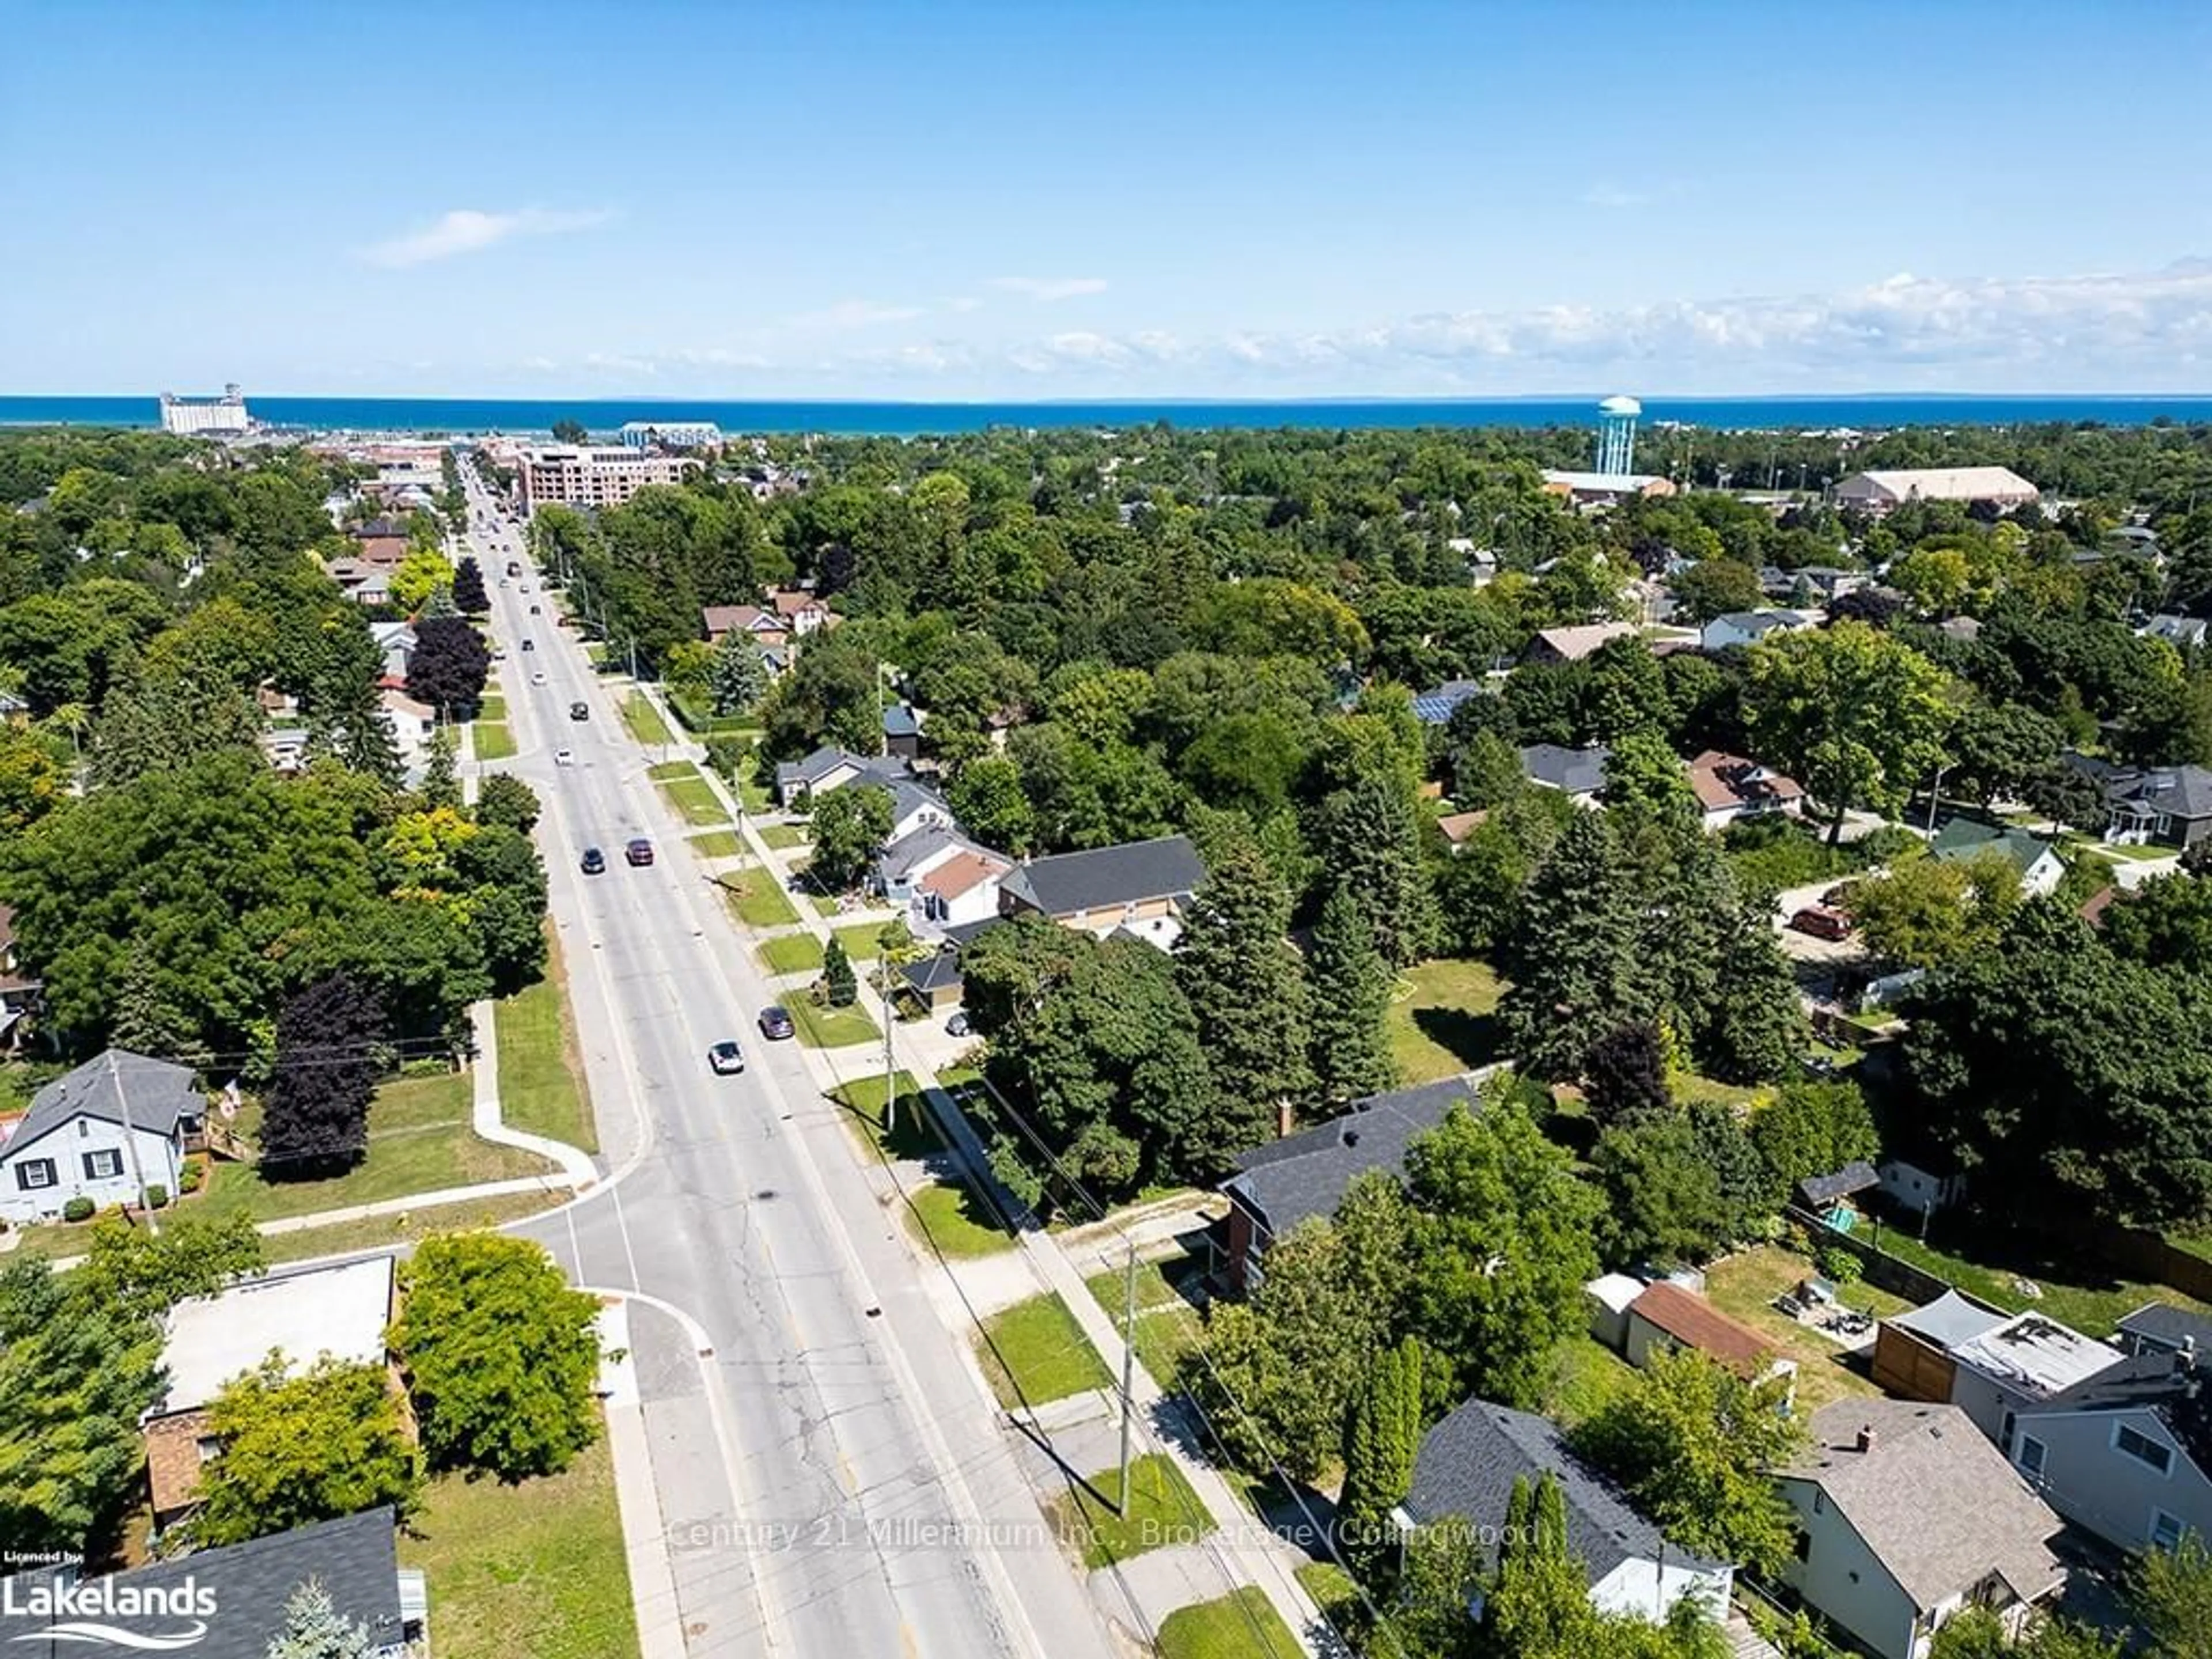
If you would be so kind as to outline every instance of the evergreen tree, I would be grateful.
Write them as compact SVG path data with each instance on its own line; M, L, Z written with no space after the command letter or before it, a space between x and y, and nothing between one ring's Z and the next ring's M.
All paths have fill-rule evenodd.
M1291 897L1250 840L1241 837L1220 850L1192 902L1174 955L1176 979L1194 1012L1223 1111L1244 1120L1251 1142L1267 1138L1279 1105L1307 1097L1315 1085L1306 1056L1310 1032L1307 989L1296 951L1287 939Z
M277 1018L276 1070L265 1100L261 1133L260 1162L264 1173L283 1176L307 1176L353 1166L366 1152L368 1116L380 1063L378 1048L385 1036L384 1013L378 999L343 975L333 975L298 992L286 1002Z
M1393 981L1364 914L1348 888L1332 889L1312 934L1307 967L1311 984L1310 1054L1319 1096L1326 1107L1337 1110L1351 1101L1389 1088L1397 1079L1396 1066L1387 1041L1386 1019Z
M371 1659L374 1650L367 1626L348 1621L337 1613L329 1595L319 1580L310 1578L295 1589L286 1603L286 1626L266 1647L264 1659Z
M822 981L825 1000L830 1007L850 1006L857 999L857 983L854 969L842 942L833 934L825 946Z
M1516 922L1499 953L1499 968L1511 983L1498 1008L1512 1051L1534 1075L1568 1080L1580 1076L1595 1042L1626 1024L1649 1021L1656 1012L1636 957L1640 908L1604 815L1586 811L1568 825L1522 893Z
M1712 1011L1698 1044L1705 1067L1715 1077L1735 1083L1771 1081L1787 1073L1807 1039L1806 1020L1791 965L1760 906L1747 903L1741 908L1736 925L1724 932L1721 943Z
M1322 841L1325 870L1356 896L1373 930L1376 944L1386 962L1397 968L1409 965L1429 955L1437 941L1438 920L1423 855L1420 827L1413 792L1390 773L1377 770L1330 796L1323 805Z
M1348 1555L1370 1563L1376 1559L1395 1540L1389 1517L1410 1491L1421 1430L1422 1356L1419 1344L1409 1337L1374 1356L1348 1415L1344 1449L1345 1477L1336 1516L1340 1538Z
M1662 1111L1671 1104L1664 1043L1659 1028L1648 1022L1621 1027L1598 1038L1584 1060L1584 1092L1591 1117L1601 1126L1610 1126L1641 1115Z
M113 1011L109 1042L116 1048L158 1059L183 1052L189 1045L190 1021L164 1000L150 965L144 955L135 951L128 953Z
M460 612L474 615L487 611L490 605L480 565L473 556L465 556L457 564L451 590L452 601Z
M433 736L426 752L423 776L416 793L424 811L448 808L458 811L463 803L457 770L458 738L451 726L441 726Z
M769 689L769 678L766 660L756 641L741 629L732 629L715 645L708 669L708 697L714 714L726 717L746 713L757 705Z
M91 764L94 781L113 787L150 772L180 769L209 755L228 750L252 751L262 727L258 712L251 701L230 685L210 675L145 672L112 689L104 704L96 729Z

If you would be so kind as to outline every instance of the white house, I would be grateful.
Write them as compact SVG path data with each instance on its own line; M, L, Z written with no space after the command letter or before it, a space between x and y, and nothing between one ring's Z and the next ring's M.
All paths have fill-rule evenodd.
M1536 1481L1548 1474L1558 1480L1565 1503L1569 1551L1582 1560L1589 1576L1590 1601L1601 1609L1662 1622L1678 1602L1690 1597L1702 1602L1717 1620L1726 1614L1735 1569L1667 1543L1657 1526L1633 1508L1616 1486L1573 1455L1559 1426L1543 1417L1474 1399L1462 1405L1423 1436L1409 1494L1393 1517L1403 1529L1435 1526L1455 1519L1472 1525L1488 1553L1504 1528L1516 1478Z
M436 731L436 709L396 688L385 688L380 694L380 711L404 765L410 766L427 754Z
M43 1087L0 1146L0 1218L18 1225L59 1218L72 1199L89 1199L96 1208L142 1201L141 1186L160 1187L172 1198L179 1191L186 1134L197 1127L205 1105L189 1068L112 1048Z
M2066 1575L2050 1546L2063 1522L1956 1407L1911 1401L1856 1399L1832 1402L1811 1419L1811 1450L1776 1476L1782 1495L1796 1512L1801 1532L1799 1552L1784 1577L1806 1603L1881 1659L1923 1659L1940 1626L1968 1604L1986 1607L2017 1634L2034 1605L2062 1589Z
M1767 609L1755 611L1724 613L1705 623L1700 635L1700 647L1710 653L1752 644L1776 634L1807 630L1818 626L1823 617L1820 611L1789 609Z
M967 838L951 823L928 824L890 843L878 859L875 878L876 889L892 904L912 904L924 923L953 927L998 915L998 886L1014 861Z

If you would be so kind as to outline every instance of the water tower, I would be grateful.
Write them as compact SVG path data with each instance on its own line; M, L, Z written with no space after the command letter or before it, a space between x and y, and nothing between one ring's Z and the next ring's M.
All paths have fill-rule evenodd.
M1637 423L1641 413L1641 404L1633 398L1617 394L1603 400L1599 406L1600 417L1597 471L1610 476L1632 474Z

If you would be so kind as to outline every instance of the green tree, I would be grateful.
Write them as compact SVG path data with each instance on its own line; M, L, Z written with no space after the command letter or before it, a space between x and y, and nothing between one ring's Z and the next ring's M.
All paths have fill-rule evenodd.
M832 1008L851 1006L857 1000L857 981L850 959L842 942L833 935L826 944L821 983L825 1001Z
M713 714L723 717L740 715L753 709L768 692L769 678L766 660L756 641L744 630L732 629L716 643L706 671L708 697Z
M702 640L684 640L669 647L661 655L660 672L663 683L672 696L687 701L708 697L712 669L714 659L714 648Z
M1252 1142L1266 1139L1280 1108L1309 1097L1316 1082L1308 1064L1310 1004L1297 954L1288 940L1291 899L1264 858L1248 839L1219 849L1188 908L1174 954L1177 981L1198 1021L1200 1036L1224 1111L1241 1119Z
M1336 1514L1339 1535L1348 1551L1372 1562L1395 1539L1390 1514L1409 1492L1421 1436L1422 1357L1419 1344L1409 1338L1372 1356L1350 1406L1344 1438L1344 1480Z
M1729 1243L1738 1213L1722 1190L1719 1171L1706 1159L1705 1147L1686 1115L1649 1115L1605 1130L1592 1155L1593 1171L1607 1203L1599 1230L1606 1259L1617 1267L1647 1261L1669 1266L1700 1263Z
M1583 1061L1584 1094L1590 1115L1599 1125L1609 1127L1638 1116L1664 1111L1672 1103L1668 1079L1667 1044L1658 1026L1647 1023L1624 1026L1600 1036L1592 1044Z
M959 823L974 836L985 844L1019 856L1029 851L1035 831L1034 817L1028 798L1023 792L1019 767L1004 756L988 755L972 761L963 768L951 786L948 799Z
M1681 1351L1654 1354L1636 1377L1575 1432L1577 1451L1620 1480L1633 1503L1678 1544L1713 1559L1738 1562L1763 1575L1779 1574L1794 1555L1796 1529L1792 1511L1775 1490L1771 1471L1789 1465L1807 1443L1803 1425L1777 1409L1771 1386L1756 1387L1700 1353Z
M2191 1531L2172 1551L2152 1549L2137 1555L2125 1581L2126 1607L2159 1655L2178 1659L2206 1659L2212 1655L2212 1551L2201 1535Z
M247 698L221 681L142 672L112 687L96 728L92 766L95 780L106 787L126 782L149 771L179 769L210 754L225 751L252 752L262 727L258 712Z
M421 1243L404 1271L406 1296L394 1341L405 1366L425 1454L433 1468L477 1470L508 1481L562 1471L598 1434L594 1389L599 1362L594 1297L570 1288L544 1249L532 1242L488 1233L434 1236Z
M893 825L894 803L890 791L881 786L855 782L816 798L811 804L812 855L808 869L811 879L824 892L842 892L860 884L890 839Z
M1359 902L1346 887L1332 887L1313 931L1306 963L1310 986L1310 1061L1319 1096L1325 1107L1340 1109L1351 1101L1389 1089L1398 1080L1397 1065L1389 1045L1386 1020L1394 982Z
M480 824L504 826L526 836L536 825L542 810L538 797L527 783L510 773L493 773L481 779L474 815Z
M1994 850L1966 860L1923 856L1899 860L1882 872L1861 878L1852 885L1849 909L1869 950L1880 959L1904 968L1932 969L1991 950L2021 900L2021 872L2008 856Z
M1740 1084L1772 1080L1786 1073L1802 1050L1808 1033L1793 968L1770 925L1766 908L1754 901L1746 901L1722 933L1710 1019L1699 1036L1705 1069L1723 1080Z
M1635 815L1656 825L1670 826L1697 817L1696 802L1686 769L1664 739L1646 730L1631 729L1613 741L1607 754L1601 799L1607 807Z
M1437 1129L1414 1140L1407 1158L1409 1180L1419 1212L1415 1255L1425 1266L1417 1290L1421 1331L1431 1346L1451 1359L1465 1392L1510 1404L1531 1402L1542 1390L1557 1344L1582 1323L1582 1287L1596 1271L1595 1194L1575 1174L1571 1156L1544 1136L1513 1086L1493 1080L1479 1112L1455 1107Z
M1948 680L1939 668L1909 647L1863 623L1845 620L1822 630L1792 632L1751 647L1745 709L1755 750L1800 780L1829 815L1831 843L1838 842L1847 812L1860 805L1895 814L1917 781L1929 775L1942 756L1942 739L1953 720Z
M422 1477L416 1452L404 1435L398 1407L383 1366L324 1358L303 1372L291 1372L281 1356L271 1355L261 1366L226 1385L208 1409L208 1432L222 1449L201 1470L201 1506L190 1524L194 1541L204 1547L231 1544L390 1504L406 1517L419 1502Z
M454 567L434 548L417 548L408 552L390 574L389 586L393 604L404 611L417 611L438 590L450 590L455 577Z
M1636 736L1656 741L1675 778L1683 778L1681 769L1664 745L1663 736L1672 715L1662 669L1645 641L1632 635L1606 641L1587 659L1580 719L1584 734L1589 739L1617 745L1623 739Z
M1755 610L1765 602L1756 569L1750 565L1728 557L1704 559L1668 581L1679 616L1692 623L1701 623L1727 613Z
M1352 892L1372 928L1377 949L1391 966L1406 967L1430 954L1437 939L1437 918L1422 853L1419 821L1412 787L1389 775L1373 774L1328 798L1322 806L1321 845L1324 863L1333 879Z
M556 442L567 445L578 446L586 445L591 438L588 429L580 422L571 417L562 417L553 422L550 428L551 435Z
M1498 954L1500 969L1510 982L1498 1010L1514 1053L1535 1076L1577 1079L1595 1042L1623 1026L1648 1021L1660 1011L1637 951L1641 909L1612 829L1604 815L1584 812L1571 820L1522 893L1514 926Z
M71 1289L93 1303L156 1321L182 1300L213 1294L240 1278L259 1274L265 1266L261 1240L250 1216L241 1213L218 1219L185 1212L166 1221L159 1236L119 1218L105 1218L94 1225L85 1255L72 1276Z
M367 1626L346 1620L337 1610L319 1580L311 1579L297 1587L287 1600L285 1626L267 1646L264 1659L374 1659L374 1650Z
M1753 1143L1785 1190L1810 1177L1833 1172L1854 1161L1872 1162L1880 1153L1880 1135L1864 1094L1856 1082L1845 1079L1828 1082L1798 1080L1784 1085L1772 1099L1754 1110L1749 1127Z

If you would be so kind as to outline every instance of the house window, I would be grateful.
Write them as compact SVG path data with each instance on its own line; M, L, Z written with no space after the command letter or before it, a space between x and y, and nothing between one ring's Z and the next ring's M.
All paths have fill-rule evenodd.
M2029 1476L2040 1478L2044 1471L2046 1450L2045 1443L2030 1435L2021 1437L2017 1457L2018 1467Z
M57 1183L56 1166L52 1159L25 1160L16 1167L16 1180L19 1191L32 1191L52 1188Z
M2184 1523L2178 1518L2154 1506L2151 1514L2150 1540L2152 1547L2163 1552L2172 1552L2179 1547L2186 1532Z
M220 1455L222 1449L222 1441L217 1437L211 1436L198 1437L196 1442L196 1449L199 1463L204 1466L212 1462Z
M2120 1452L2155 1470L2163 1475L2170 1472L2172 1454L2170 1449L2124 1424L2115 1425L2113 1445Z
M123 1159L121 1151L114 1149L92 1151L82 1155L82 1163L86 1178L92 1181L121 1176Z

